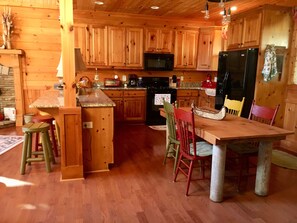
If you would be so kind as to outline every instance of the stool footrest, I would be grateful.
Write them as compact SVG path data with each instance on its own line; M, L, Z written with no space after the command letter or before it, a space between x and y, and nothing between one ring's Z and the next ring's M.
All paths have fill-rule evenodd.
M32 162L38 162L46 160L42 157L39 158L27 158L26 161L27 163Z

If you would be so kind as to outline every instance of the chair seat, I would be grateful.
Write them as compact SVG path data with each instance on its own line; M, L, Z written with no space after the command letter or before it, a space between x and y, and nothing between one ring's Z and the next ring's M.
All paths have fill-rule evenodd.
M229 144L228 147L230 150L238 154L242 155L247 154L251 154L256 153L258 152L258 148L255 144L249 143L243 143L241 144Z
M200 142L196 142L196 155L198 156L205 157L203 156L208 156L212 155L212 145L204 141L198 141ZM190 154L193 155L194 155L194 152L193 145L191 142L190 147Z

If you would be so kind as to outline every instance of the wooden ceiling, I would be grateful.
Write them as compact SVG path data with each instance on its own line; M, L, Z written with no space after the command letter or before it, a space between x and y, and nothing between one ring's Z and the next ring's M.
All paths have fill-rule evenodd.
M205 9L206 0L100 0L105 3L101 5L94 4L95 0L73 0L74 10L92 10L109 12L128 13L155 16L176 17L180 18L195 19L199 20L204 19L204 15L201 11ZM237 6L237 11L232 13L235 14L255 8L259 7L266 4L274 5L279 6L285 6L290 7L297 6L297 0L233 0L225 3L227 9L232 6ZM209 6L210 16L209 20L213 21L221 19L220 11L223 9L219 7L219 3L211 2L215 0L209 0ZM161 7L157 10L152 10L150 7L152 6L157 6Z

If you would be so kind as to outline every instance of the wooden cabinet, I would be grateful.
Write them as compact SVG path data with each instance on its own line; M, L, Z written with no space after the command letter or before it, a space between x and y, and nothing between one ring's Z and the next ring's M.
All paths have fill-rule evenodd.
M233 20L232 21L229 26L228 31L227 48L230 49L244 48L251 47L255 47L259 46L260 41L261 23L262 19L262 14L261 12L257 12L248 15L244 15Z
M109 66L124 67L137 67L141 68L143 65L143 28L132 28L126 27L108 26L109 49Z
M137 90L134 91L130 90L129 91L125 90L124 93L124 121L145 121L146 113L145 114L146 108L145 109L146 104L146 92L144 89L143 91Z
M92 122L92 128L83 128L82 132L83 156L83 160L84 172L90 172L105 171L109 170L109 165L114 163L114 155L113 138L114 130L113 111L113 107L96 107L94 108L91 107L87 108L82 108L82 122Z
M145 121L146 113L145 114L146 108L146 90L107 90L105 89L103 90L106 95L111 98L116 105L114 109L114 116L115 121L141 121L141 122Z
M77 24L75 25L74 26L74 47L76 48L80 48L83 60L84 61L86 65L90 65L90 37L89 29L88 25L84 24Z
M286 136L286 140L281 140L281 146L288 150L289 150L297 154L297 150L296 146L297 142L297 85L291 85L288 87L287 96L287 100L285 110L284 122L284 126L283 127L288 130L290 130L294 132L294 134Z
M221 32L222 32L220 28L201 28L199 34L198 48L197 63L197 69L200 70L217 70L218 68L218 55L219 53L222 49L222 43Z
M199 96L198 107L205 107L214 108L215 106L215 98L214 96L210 96L205 93L205 90L199 90Z
M197 53L198 35L198 31L194 30L184 30L180 31L176 31L175 34L175 45L174 52L175 56L174 61L174 66L175 68L188 69L196 69L197 63Z
M173 36L172 38L173 34L172 30L167 29L151 28L146 28L145 31L145 51L150 52L172 52L172 48L173 42L172 43Z
M101 66L106 66L108 65L107 54L107 27L105 26L99 27L101 26L91 26L90 29L90 65Z
M178 89L177 92L177 101L178 107L190 107L193 102L196 105L198 105L198 101L199 91L197 90L182 89Z

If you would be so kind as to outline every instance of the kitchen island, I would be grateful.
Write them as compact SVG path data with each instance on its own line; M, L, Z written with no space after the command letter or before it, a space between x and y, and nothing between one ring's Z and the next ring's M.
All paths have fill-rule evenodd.
M99 89L88 89L87 94L77 96L77 117L67 115L67 108L64 107L64 100L61 92L55 91L47 91L36 100L28 107L33 108L37 108L38 110L46 112L50 114L55 118L57 123L61 128L61 169L62 179L74 179L83 178L83 172L105 171L108 170L109 164L113 163L113 136L114 132L113 129L114 123L113 116L114 102ZM71 129L72 134L65 134L64 128Z

